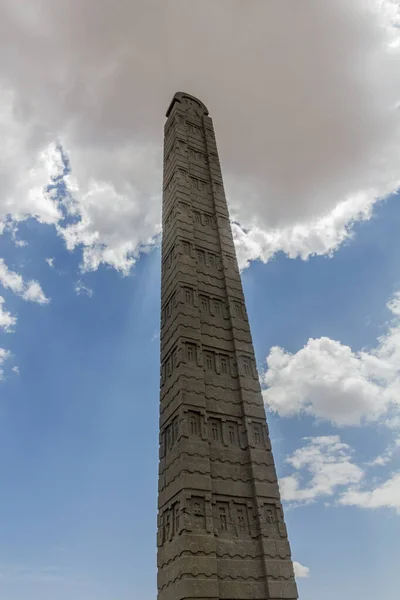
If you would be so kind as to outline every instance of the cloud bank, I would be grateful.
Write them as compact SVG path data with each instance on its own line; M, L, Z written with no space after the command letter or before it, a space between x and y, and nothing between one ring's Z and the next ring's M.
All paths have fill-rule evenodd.
M378 339L377 346L368 351L355 352L349 347L329 338L309 339L306 345L295 354L291 354L279 347L272 347L266 360L267 370L262 376L262 382L266 388L263 393L265 402L270 409L285 417L301 413L311 415L320 420L327 420L339 426L359 425L387 417L389 426L392 418L396 418L392 413L398 413L400 401L400 294L398 291L387 305L393 317L386 334Z
M297 3L287 0L243 2L239 0L205 0L198 5L181 0L119 0L113 3L84 0L56 3L49 0L3 0L0 7L0 134L4 143L0 153L0 228L29 217L55 226L69 248L83 248L83 269L92 270L105 263L127 273L143 247L149 247L160 229L161 149L164 114L173 93L181 89L200 97L209 107L215 123L232 216L239 223L234 230L242 267L255 258L266 260L280 249L292 257L331 253L350 235L353 222L369 218L376 201L399 188L400 129L399 125L400 75L398 32L398 3L391 0L363 1L332 0ZM70 195L63 206L46 187L63 166L54 148L60 143L70 160L71 172L66 181ZM74 222L63 220L66 206Z

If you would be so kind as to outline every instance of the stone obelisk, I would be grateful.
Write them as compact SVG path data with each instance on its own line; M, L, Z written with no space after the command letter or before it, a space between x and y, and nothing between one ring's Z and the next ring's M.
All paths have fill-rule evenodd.
M205 105L193 96L179 92L174 97L166 114L164 154L162 268L160 443L158 518L158 600L264 600L293 599L298 598L290 551L255 360L252 341L232 236L212 120Z

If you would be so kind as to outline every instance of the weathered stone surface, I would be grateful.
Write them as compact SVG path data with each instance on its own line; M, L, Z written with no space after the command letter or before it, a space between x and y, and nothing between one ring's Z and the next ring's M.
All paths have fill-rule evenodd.
M298 597L262 398L241 282L236 259L212 121L204 104L190 95L177 93L168 108L165 130L164 156L160 405L160 447L158 515L158 600L292 600Z

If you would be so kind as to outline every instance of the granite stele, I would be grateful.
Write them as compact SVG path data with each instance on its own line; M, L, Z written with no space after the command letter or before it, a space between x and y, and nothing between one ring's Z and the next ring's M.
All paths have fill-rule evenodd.
M158 600L265 600L294 599L298 597L274 463L240 277L234 247L212 120L205 105L191 95L178 92L168 108L165 129L163 201L160 444L158 513Z

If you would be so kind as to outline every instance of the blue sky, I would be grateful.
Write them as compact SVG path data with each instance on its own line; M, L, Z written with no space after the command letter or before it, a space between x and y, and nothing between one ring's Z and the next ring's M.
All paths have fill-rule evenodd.
M158 444L161 184L164 115L174 93L182 90L199 97L208 107L214 123L233 227L301 598L309 600L352 598L396 600L398 596L400 485L400 204L400 120L400 0L352 0L351 12L346 1L295 3L291 0L218 1L155 0L103 3L94 0L30 1L3 0L0 5L0 446L0 597L9 600L154 600L156 596L156 520Z
M1 497L0 588L3 598L118 599L155 598L155 529L158 449L158 349L160 258L158 247L141 257L129 278L107 268L82 276L79 271L80 252L69 253L51 228L27 222L20 229L20 236L28 245L16 249L5 234L0 240L3 259L27 278L37 277L51 302L44 306L26 302L4 291L8 309L19 316L14 335L4 333L0 339L12 352L1 386L1 452L2 492ZM356 227L354 237L331 258L316 257L304 262L279 255L270 264L254 263L242 274L258 363L262 369L271 346L277 345L295 354L312 337L328 336L350 346L354 352L375 346L390 315L385 303L399 287L400 240L394 233L400 224L400 209L396 196L378 206L371 220ZM301 596L309 599L354 594L373 599L378 593L388 599L396 598L400 524L394 509L384 507L375 509L337 505L340 487L330 495L316 496L311 503L286 510L294 559L310 569L309 577L297 579ZM294 472L284 459L305 444L304 437L337 435L354 450L352 461L361 467L385 451L397 434L379 425L341 428L303 415L285 419L271 412L269 421L274 451L280 477ZM387 480L399 465L399 453L388 464L368 469L368 486L374 487L373 479ZM78 280L94 294L76 293L75 287ZM51 256L55 259L52 269L44 260ZM18 362L19 375L9 368Z

